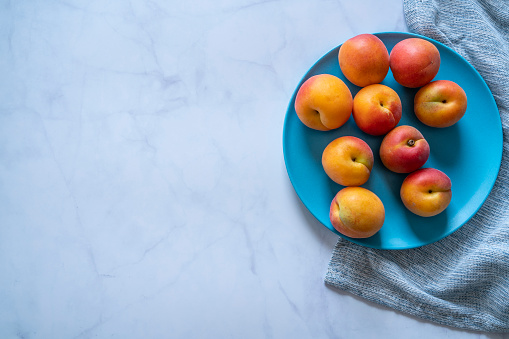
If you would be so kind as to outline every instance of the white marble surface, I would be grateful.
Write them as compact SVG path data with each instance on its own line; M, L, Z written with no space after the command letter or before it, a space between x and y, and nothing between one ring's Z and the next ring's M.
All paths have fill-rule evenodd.
M290 1L36 0L0 0L0 338L477 338L505 338L509 336L461 331L409 317L326 286L323 280L337 236L320 225L301 204L288 179L282 154L282 131L285 112L294 88L308 68L322 55L354 35L365 32L406 31L401 1Z

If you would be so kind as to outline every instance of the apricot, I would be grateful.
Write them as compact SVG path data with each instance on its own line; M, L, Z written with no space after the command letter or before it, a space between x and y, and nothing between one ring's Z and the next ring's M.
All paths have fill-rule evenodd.
M375 84L362 88L355 96L353 102L353 118L359 128L365 133L376 136L385 134L394 128L400 121L402 114L402 104L398 94L394 90L387 86L380 84Z
M379 152L381 160L385 167L394 172L399 173L409 173L418 169L424 165L428 159L430 154L430 148L428 143L420 131L414 127L406 125L402 125L395 128L386 135L382 141Z
M447 80L438 80L430 83L421 88L416 94L414 98L414 111L416 116L420 121L428 126L442 128L451 126L458 122L465 114L467 107L467 97L465 91L455 82Z
M437 215L445 210L451 202L452 196L452 184L450 178L443 172L437 169L431 168L424 168L411 173L403 181L400 191L400 195L403 203L408 210L417 215L424 217L429 217Z
M411 88L415 88L423 86L432 81L439 71L440 63L440 54L436 46L432 43L426 40L419 38L409 38L401 41L396 44L391 51L390 56L390 68L396 81L403 86Z
M322 164L325 171L331 180L343 186L359 186L365 183L369 179L374 162L374 158L373 153L370 147L366 142L359 138L351 136L344 136L336 139L329 143L322 153Z
M382 228L385 218L385 211L383 203L376 194L369 190L361 187L345 187L336 194L331 204L330 211L330 220L333 226L339 233L352 238L365 238L370 237L377 233Z
M389 70L389 54L385 45L378 37L372 34L360 34L348 40L342 44L339 50L338 57L339 64L342 72L349 81L358 86L363 87L382 82L386 76Z
M329 74L320 74L311 77L302 84L297 93L295 100L295 110L302 123L308 127L316 130L325 131L336 129L343 125L350 117L352 112L353 102L352 95L349 89L343 81L337 77Z

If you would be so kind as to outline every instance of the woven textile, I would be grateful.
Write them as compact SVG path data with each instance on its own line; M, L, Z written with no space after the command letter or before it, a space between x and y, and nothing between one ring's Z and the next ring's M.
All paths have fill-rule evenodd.
M499 109L503 128L503 152L501 169L493 190L477 214L459 230L438 242L415 249L395 251L365 248L340 238L333 252L325 279L326 283L369 300L437 323L466 329L496 332L509 332L509 133L509 4L505 1L439 0L404 0L404 10L409 30L433 38L452 48L469 61L483 77L493 94Z

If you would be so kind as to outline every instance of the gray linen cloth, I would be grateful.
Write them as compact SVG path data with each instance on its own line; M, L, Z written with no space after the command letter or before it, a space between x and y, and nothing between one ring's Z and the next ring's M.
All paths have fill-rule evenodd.
M467 224L451 235L435 243L411 250L379 250L362 247L340 238L333 252L325 280L327 284L377 303L433 322L465 329L495 332L509 332L509 157L509 2L492 0L404 0L404 11L409 30L437 40L452 48L469 61L483 77L493 94L499 109L503 128L503 152L501 168L493 190L480 210Z

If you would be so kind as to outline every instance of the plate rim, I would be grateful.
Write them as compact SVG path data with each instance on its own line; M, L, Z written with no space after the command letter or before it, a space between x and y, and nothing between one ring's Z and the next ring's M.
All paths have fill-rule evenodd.
M391 36L398 38L403 37L409 38L414 37L424 39L438 45L447 50L451 53L460 57L468 66L489 93L490 100L498 112L498 119L496 119L497 127L497 133L501 142L498 143L497 174L488 184L489 190L480 203L470 214L462 224L455 228L443 233L437 238L426 241L416 246L411 245L386 248L364 243L354 238L347 237L336 230L321 222L313 210L308 207L295 188L295 184L288 165L288 153L286 144L288 120L291 112L294 108L292 104L302 83L309 78L310 71L323 61L328 55L341 47L341 44L331 49L324 54L308 68L297 84L291 96L287 107L283 124L282 142L283 156L287 173L293 188L300 201L319 223L340 237L358 245L369 248L384 250L403 250L417 248L431 244L441 240L447 237L460 229L471 220L485 203L492 191L499 176L500 172L503 153L503 127L498 106L490 89L484 79L473 65L460 54L450 47L436 40L420 34L409 32L386 31L384 32L368 33L378 37Z

